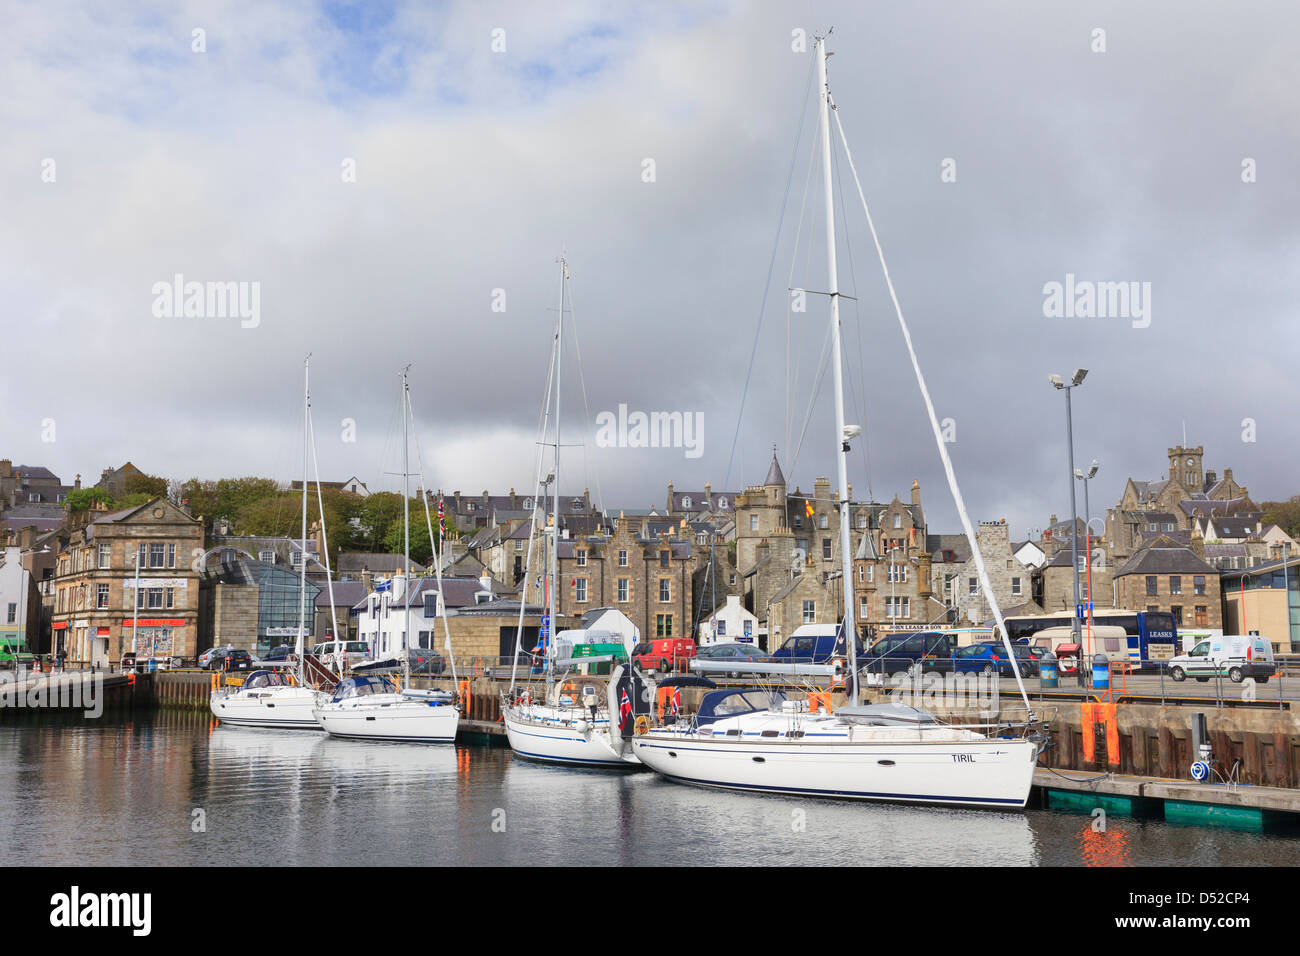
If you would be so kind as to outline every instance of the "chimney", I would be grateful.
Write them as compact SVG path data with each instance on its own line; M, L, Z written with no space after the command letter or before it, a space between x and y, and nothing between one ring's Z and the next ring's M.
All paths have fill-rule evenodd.
M1229 483L1233 483L1233 470L1230 468L1224 468L1224 480Z
M0 459L0 478L13 478L12 459Z
M918 558L919 566L917 570L917 576L918 598L923 601L932 595L931 578L931 567L932 557L928 552L922 551ZM914 498L920 494L914 482Z
M373 589L373 576L367 567L363 566L360 573L361 575L361 580L367 593L371 592Z
M1204 539L1198 527L1193 527L1191 534L1190 544L1191 549L1200 559L1205 560L1205 548Z
M1217 472L1213 470L1207 470L1205 473L1204 486L1203 490L1208 492L1217 482Z
M911 500L913 505L920 506L921 500L919 481L920 480L914 479L911 488Z
M74 490L81 490L81 476L78 472L75 477L74 484Z

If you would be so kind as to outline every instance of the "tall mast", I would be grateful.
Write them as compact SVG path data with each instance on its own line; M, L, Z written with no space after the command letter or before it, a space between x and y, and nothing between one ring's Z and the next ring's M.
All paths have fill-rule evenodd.
M849 672L852 683L851 704L858 704L858 686L856 662L856 629L854 619L850 542L850 507L847 474L848 441L845 430L841 336L832 178L830 123L830 96L827 82L825 36L816 39L818 79L820 93L821 130L829 286L833 335L833 353L837 450L840 522L841 575L844 602L843 628L849 659Z
M403 505L404 537L403 590L402 594L403 608L403 638L401 643L402 667L404 676L409 682L409 656L407 650L409 637L410 581L409 534L409 417L408 413L409 389L407 378L409 364L402 372L403 440Z
M303 674L303 661L305 638L306 609L305 605L307 556L307 497L308 475L310 398L309 375L310 352L304 363L304 439L302 485L300 577L299 623L295 648L295 653L298 661L299 679Z
M560 273L559 308L557 320L557 337L555 377L555 444L553 476L554 480L552 501L553 507L552 546L550 552L550 615L549 638L552 663L556 660L558 646L556 642L557 628L557 610L559 599L558 578L559 511L560 454L561 444L561 378L563 346L564 287L567 276L567 262L562 252L560 259L561 268Z

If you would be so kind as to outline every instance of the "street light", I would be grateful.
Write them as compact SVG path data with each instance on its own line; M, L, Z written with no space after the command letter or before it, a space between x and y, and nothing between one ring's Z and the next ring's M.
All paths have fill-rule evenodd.
M1091 523L1088 482L1095 477L1099 469L1098 459L1093 459L1086 475L1081 469L1074 469L1074 477L1083 483L1085 498L1085 546L1086 552L1085 559L1087 574L1086 599L1088 610L1088 632L1090 644L1092 637L1093 618L1092 607L1094 599L1091 577Z
M1075 612L1072 622L1072 631L1076 644L1081 643L1081 629L1078 611L1080 600L1077 537L1077 507L1074 482L1075 475L1072 424L1071 390L1081 385L1088 373L1088 369L1076 368L1072 375L1070 384L1066 384L1059 375L1053 373L1048 376L1049 382L1058 390L1064 390L1066 397L1068 457L1069 457L1069 479L1071 510L1071 540Z

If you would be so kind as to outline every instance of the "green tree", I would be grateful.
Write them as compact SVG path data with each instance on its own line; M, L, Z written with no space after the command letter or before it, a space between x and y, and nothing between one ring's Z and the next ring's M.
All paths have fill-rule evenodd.
M1300 495L1295 495L1284 501L1267 501L1261 503L1264 525L1275 523L1293 537L1300 535Z
M158 497L168 497L168 483L165 478L141 474L133 474L128 476L125 482L125 492L127 496L142 494L149 496L146 500Z

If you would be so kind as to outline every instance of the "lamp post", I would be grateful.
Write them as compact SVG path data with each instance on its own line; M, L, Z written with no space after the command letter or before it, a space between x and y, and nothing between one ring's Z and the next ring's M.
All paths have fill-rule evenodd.
M1081 643L1081 624L1078 612L1080 598L1077 538L1077 507L1074 480L1075 475L1072 424L1071 390L1081 385L1087 375L1088 369L1079 368L1074 371L1070 384L1066 384L1058 374L1049 374L1049 382L1057 389L1065 391L1067 418L1067 438L1069 465L1069 479L1071 510L1070 514L1073 575L1073 589L1075 612L1072 621L1072 631L1076 645Z

